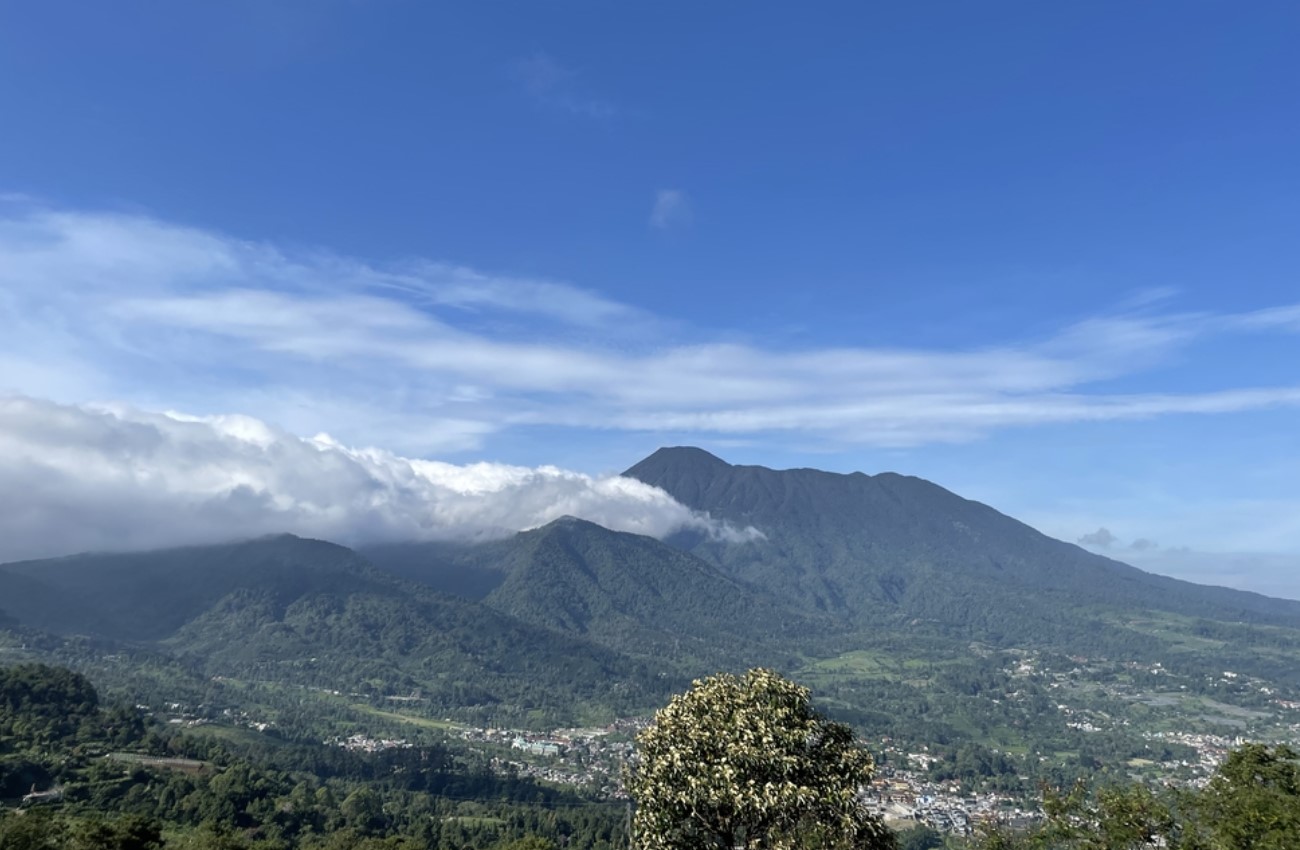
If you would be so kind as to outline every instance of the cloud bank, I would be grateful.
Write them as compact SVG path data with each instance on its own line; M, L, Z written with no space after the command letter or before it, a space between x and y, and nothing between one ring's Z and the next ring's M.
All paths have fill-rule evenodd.
M661 537L681 529L695 529L722 540L743 541L759 536L754 529L736 529L686 508L660 489L620 476L595 477L547 466L530 468L489 463L459 465L402 457L385 450L349 448L324 435L303 439L246 416L195 416L146 412L126 407L91 408L13 397L0 399L0 562L94 550L125 550L229 540L285 531L347 543L412 540L486 538L539 526L564 515L578 516L612 529Z

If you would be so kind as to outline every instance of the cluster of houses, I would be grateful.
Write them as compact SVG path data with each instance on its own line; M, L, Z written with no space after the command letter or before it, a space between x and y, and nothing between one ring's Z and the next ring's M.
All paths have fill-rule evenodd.
M1195 763L1187 761L1180 761L1177 766L1192 771L1194 775L1187 783L1193 787L1203 787L1217 770L1232 749L1246 743L1246 739L1240 736L1230 737L1208 734L1181 732L1157 732L1144 735L1151 739L1181 744L1194 748L1197 752L1199 760Z
M45 791L38 791L36 786L32 785L30 793L23 796L20 803L20 807L24 807L38 804L62 801L64 794L64 786L55 786Z
M414 746L405 739L395 739L373 738L361 734L357 734L344 738L339 737L327 739L323 742L327 745L337 746L350 751L370 753L374 753L392 749L404 749Z
M922 778L917 771L927 769L936 759L929 753L900 753L902 763L909 764L908 768L883 766L871 785L863 789L862 798L868 809L884 819L887 823L914 822L927 825L939 832L970 835L978 824L994 822L1020 827L1041 819L1042 813L1036 808L1025 808L1021 802L1009 796L995 793L962 793L957 782L937 783Z
M633 751L632 736L648 724L648 719L620 719L607 726L557 730L544 734L507 729L464 727L457 732L466 741L492 745L502 749L490 762L496 770L546 781L583 787L609 797L620 798L626 796L621 786L621 770ZM506 748L520 757L507 755Z

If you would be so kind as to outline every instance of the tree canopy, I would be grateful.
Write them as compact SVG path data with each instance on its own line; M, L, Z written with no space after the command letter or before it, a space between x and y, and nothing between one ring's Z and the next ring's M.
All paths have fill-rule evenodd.
M1143 850L1157 846L1173 850L1292 850L1300 845L1300 765L1297 753L1285 744L1274 747L1253 743L1232 751L1203 790L1159 794L1139 784L1102 788L1091 794L1081 782L1068 793L1048 792L1044 798L1045 824L1019 835L995 829L976 845L983 850Z
M1269 747L1259 744L1248 744L1230 754L1199 799L1199 807L1215 847L1278 850L1300 846L1300 754L1286 746Z
M731 850L738 847L780 850L797 846L893 848L893 835L861 805L859 790L872 778L874 764L869 753L856 744L850 727L827 720L812 708L809 690L769 670L755 669L740 677L724 673L694 682L690 690L673 698L638 739L638 759L629 774L629 789L637 805L634 824L636 844L646 850Z

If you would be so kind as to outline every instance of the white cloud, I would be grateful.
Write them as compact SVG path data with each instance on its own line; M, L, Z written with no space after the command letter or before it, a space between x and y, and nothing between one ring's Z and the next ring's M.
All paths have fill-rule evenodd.
M331 432L349 444L379 445L411 456L473 450L493 435L533 425L731 437L797 433L806 441L900 447L969 441L1001 430L1065 423L1146 419L1170 415L1207 415L1300 406L1300 386L1231 387L1179 393L1098 391L1102 383L1163 364L1203 339L1220 334L1286 331L1297 308L1288 305L1237 316L1134 313L1083 320L1045 339L971 348L809 348L794 350L684 337L667 323L597 293L553 281L495 275L426 260L385 267L318 251L292 251L134 215L62 212L22 205L0 223L0 390L66 402L113 399L147 409L182 409L205 415L238 410L297 433Z
M1247 330L1256 329L1279 328L1300 331L1300 304L1295 304L1263 309L1229 318L1230 323Z
M567 511L613 526L658 533L679 515L619 482L544 469L430 466L413 458L476 450L517 430L540 427L698 435L710 441L792 439L807 447L909 446L970 441L1002 431L1060 424L1225 414L1300 406L1300 386L1231 386L1226 367L1213 369L1220 384L1177 392L1132 391L1138 373L1188 357L1196 344L1236 335L1300 331L1300 306L1284 304L1236 315L1159 312L1164 297L1142 300L1137 311L1085 319L1048 336L975 347L779 347L681 327L585 288L425 260L379 265L321 251L293 250L136 215L49 210L20 197L0 200L0 392L52 400L39 424L0 436L0 544L13 553L47 554L32 541L56 539L72 548L131 547L284 530L356 539L519 528ZM1245 504L1227 532L1198 537L1184 526L1124 528L1119 517L1152 515L1149 499L1133 508L1055 527L1068 540L1103 523L1130 540L1136 531L1203 549L1286 551L1300 538L1295 506ZM467 478L515 481L490 498L456 489ZM74 406L95 400L121 403L113 416ZM79 529L53 523L54 505L83 520ZM201 417L193 423L138 410L183 410ZM333 433L343 445L292 436ZM1176 548L1124 551L1167 558ZM639 528L629 505L647 512ZM219 418L233 410L256 419Z
M667 229L671 227L689 224L691 220L691 211L688 197L685 192L677 189L660 189L656 194L649 221L650 225L657 229Z
M1077 541L1080 545L1101 549L1109 549L1117 540L1116 536L1104 527L1100 527L1094 532L1082 535Z
M594 293L550 281L485 275L468 268L437 263L420 263L411 267L407 274L392 281L393 288L403 290L428 304L461 308L467 310L499 310L528 315L544 316L574 325L597 327L613 322L642 322L648 320L640 312L626 305L611 301Z
M403 457L384 450L348 448L324 434L306 440L247 416L193 416L144 412L130 407L90 408L12 396L0 400L0 561L65 554L85 550L122 550L227 540L284 531L346 542L491 537L538 526L568 514L614 529L662 537L681 528L695 529L726 540L746 540L758 535L751 529L736 529L685 507L657 488L620 476L595 477L548 466L532 468L489 463L458 465Z

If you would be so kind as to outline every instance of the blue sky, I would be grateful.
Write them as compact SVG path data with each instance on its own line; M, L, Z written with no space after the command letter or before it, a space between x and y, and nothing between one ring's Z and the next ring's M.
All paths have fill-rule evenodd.
M0 4L0 319L0 391L58 405L251 417L285 434L459 464L553 465L603 478L663 444L700 444L735 462L920 474L1071 541L1104 526L1117 539L1102 550L1163 572L1300 598L1300 282L1299 9L1290 3L727 4L260 2Z

